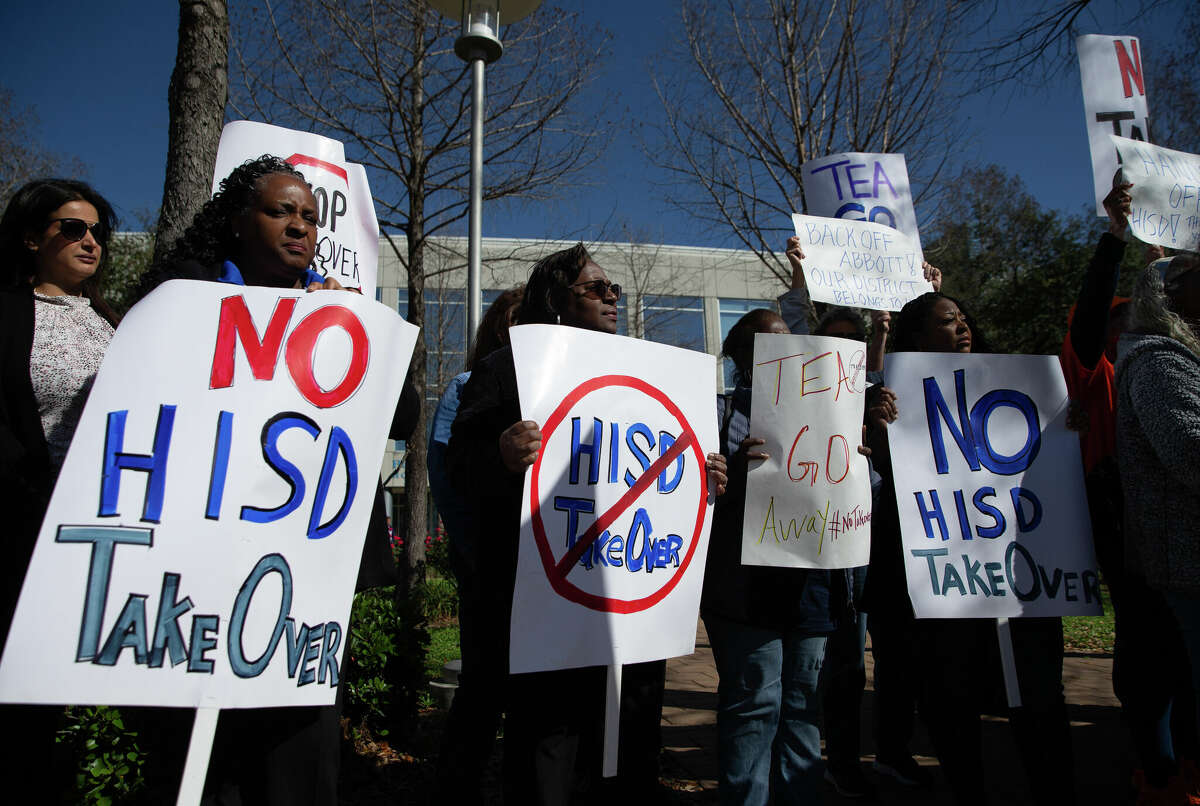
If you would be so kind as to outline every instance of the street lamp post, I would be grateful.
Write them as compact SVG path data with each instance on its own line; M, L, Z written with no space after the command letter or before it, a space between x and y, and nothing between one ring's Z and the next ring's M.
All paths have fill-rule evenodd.
M472 119L467 293L468 319L468 351L477 331L481 315L481 295L482 181L485 65L499 59L504 48L498 37L501 18L506 25L521 20L537 8L543 0L429 0L431 6L442 14L462 23L461 33L455 44L455 53L472 67Z

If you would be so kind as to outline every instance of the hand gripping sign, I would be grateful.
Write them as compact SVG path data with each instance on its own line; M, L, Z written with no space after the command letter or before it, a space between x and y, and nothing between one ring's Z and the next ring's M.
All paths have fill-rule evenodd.
M1130 193L1132 198L1129 219L1130 231L1141 241L1170 248L1195 252L1200 249L1200 156L1164 148L1143 142L1110 135L1109 140L1120 153L1125 180L1133 184Z
M920 239L904 155L877 153L840 153L807 161L802 166L805 205L808 215L873 222L894 228L909 236L917 248L919 265L924 262L920 249Z
M1076 38L1085 111L1085 119L1093 168L1096 209L1098 217L1106 217L1102 202L1112 188L1113 179L1118 167L1118 155L1108 136L1113 135L1145 141L1150 139L1148 107L1139 38L1126 36L1085 35Z
M878 223L838 218L826 218L793 214L793 223L805 257L803 264L806 283L813 300L838 305L896 311L912 299L933 289L924 278L921 251L916 241L897 229Z
M523 417L541 424L543 451L527 473L511 639L511 668L513 673L655 660L692 652L711 519L704 455L716 446L712 380L716 364L711 356L658 344L564 327L542 325L514 328L511 332Z
M865 565L869 562L872 507L868 461L856 451L860 443L866 385L864 344L841 338L760 333L755 335L751 435L766 440L761 449L771 458L751 463L748 473L741 556L742 564L808 568L845 568Z
M900 417L888 429L909 594L917 618L980 618L1101 614L1100 596L1077 436L1065 428L1067 394L1058 360L1052 356L955 355L936 353L899 353L888 357L887 385L896 392Z
M374 296L376 287L379 231L373 203L365 172L361 165L346 162L342 143L322 136L251 121L233 121L223 128L214 171L213 192L219 190L219 183L236 167L247 160L270 154L280 157L300 171L311 186L317 204L318 234L312 269L323 276L332 277L346 287L359 288L366 297Z

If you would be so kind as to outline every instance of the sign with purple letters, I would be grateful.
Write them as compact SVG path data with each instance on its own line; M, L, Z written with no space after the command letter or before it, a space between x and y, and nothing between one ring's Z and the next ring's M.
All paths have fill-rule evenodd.
M802 166L805 203L808 215L872 222L897 229L911 238L920 256L920 239L904 155L877 153L840 153L807 161ZM923 263L923 257L918 257L918 264Z
M1125 180L1132 183L1129 225L1131 233L1142 241L1174 249L1194 252L1200 249L1200 156L1156 146L1148 143L1110 135L1110 139L1121 155Z
M417 330L388 308L353 292L297 291L178 280L164 284L130 311L115 334L82 415L39 534L0 666L0 701L228 708L331 704L341 676L351 602L383 451Z
M1101 615L1100 585L1094 553L1077 435L1066 428L1067 394L1058 358L1050 356L899 353L888 356L885 384L896 393L899 419L887 427L909 593L917 618Z
M933 289L925 279L919 245L901 231L885 225L864 221L792 214L793 223L804 254L803 269L808 290L813 300L843 306L898 311L910 300Z

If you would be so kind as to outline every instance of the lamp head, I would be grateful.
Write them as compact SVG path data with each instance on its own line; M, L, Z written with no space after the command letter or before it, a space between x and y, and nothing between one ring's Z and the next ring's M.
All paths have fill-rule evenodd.
M487 64L499 59L503 51L503 46L498 36L501 22L508 24L519 21L529 15L541 4L542 0L429 0L429 5L443 15L462 22L461 34L455 44L456 54L466 62L481 57Z

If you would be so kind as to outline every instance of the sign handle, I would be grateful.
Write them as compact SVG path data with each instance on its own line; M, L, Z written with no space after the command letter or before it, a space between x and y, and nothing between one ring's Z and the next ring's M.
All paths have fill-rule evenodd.
M607 779L617 775L619 739L619 726L621 697L622 665L617 663L609 666L607 672L607 684L604 731L602 775Z
M215 707L201 707L196 709L196 713L177 802L177 806L199 806L201 800L218 719L219 709Z
M1009 708L1016 708L1022 705L1009 619L1003 617L996 620L996 625L1007 701Z

